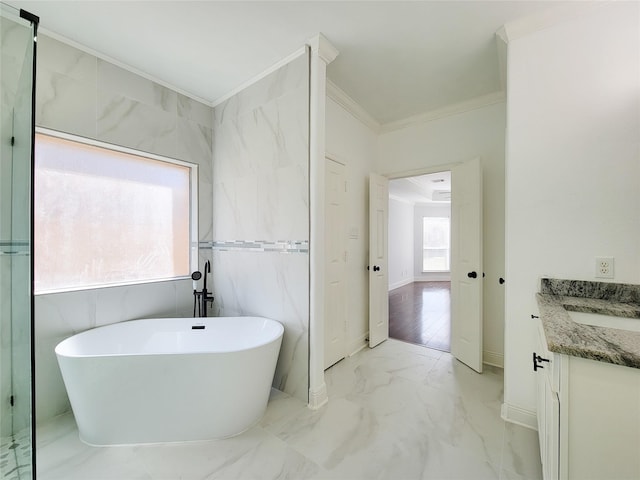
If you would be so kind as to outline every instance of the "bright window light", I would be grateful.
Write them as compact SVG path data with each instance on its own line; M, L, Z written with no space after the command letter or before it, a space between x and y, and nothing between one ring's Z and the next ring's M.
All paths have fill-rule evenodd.
M447 217L423 217L423 272L446 272L450 271L450 219Z
M64 138L38 132L35 144L35 243L35 292L40 293L155 281L188 276L190 271L190 258L192 203L195 173L193 165L122 149L65 135Z

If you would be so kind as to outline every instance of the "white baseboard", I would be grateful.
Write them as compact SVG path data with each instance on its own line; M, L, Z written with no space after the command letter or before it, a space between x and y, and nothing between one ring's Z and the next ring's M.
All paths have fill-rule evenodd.
M519 425L537 431L537 420L536 413L525 409L504 403L503 402L501 409L501 416L505 421Z
M438 282L436 281L451 282L451 276L450 272L433 272L431 273L425 273L421 275L416 275L413 280L415 282Z
M321 387L315 391L310 389L309 390L309 399L308 408L315 410L320 408L328 402L328 397L326 385L324 382Z
M483 363L489 365L501 368L504 368L504 355L501 353L488 351L484 350L483 353Z
M368 345L368 331L359 337L355 340L351 342L348 346L347 352L351 352L347 356L352 356L364 348Z
M407 278L409 279L402 280L389 285L388 290L390 291L404 286L410 284L414 282L414 278Z

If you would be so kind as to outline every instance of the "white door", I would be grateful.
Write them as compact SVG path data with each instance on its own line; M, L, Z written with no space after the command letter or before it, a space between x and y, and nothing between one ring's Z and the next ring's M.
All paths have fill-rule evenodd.
M346 349L346 310L345 299L346 289L345 272L346 250L345 242L346 238L344 209L346 184L343 165L326 157L325 164L325 183L326 187L325 202L325 293L324 307L325 315L325 340L324 369L329 367L345 357Z
M482 172L479 158L455 166L452 170L451 238L451 353L459 360L478 372L482 372L483 325L482 312L482 282L483 276L482 253Z
M369 226L369 317L369 347L372 348L387 339L389 334L388 301L387 245L388 233L388 178L371 173L370 177L369 194L370 199Z

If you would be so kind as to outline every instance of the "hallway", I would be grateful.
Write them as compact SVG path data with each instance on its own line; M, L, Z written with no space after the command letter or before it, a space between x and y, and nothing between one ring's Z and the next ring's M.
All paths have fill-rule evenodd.
M450 282L435 281L433 282L415 282L393 290L389 291L389 337L410 343L424 346L446 352L450 352Z

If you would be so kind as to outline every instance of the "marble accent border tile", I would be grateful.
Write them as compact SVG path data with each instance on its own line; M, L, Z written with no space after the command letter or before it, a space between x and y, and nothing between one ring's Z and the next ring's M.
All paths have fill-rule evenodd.
M640 303L640 285L616 283L575 280L567 280L547 278L542 278L540 293L561 296L575 297L596 299L628 303Z
M240 251L263 252L298 253L309 253L309 240L279 240L275 241L257 240L231 240L229 241L199 242L199 249L210 249L221 251Z

